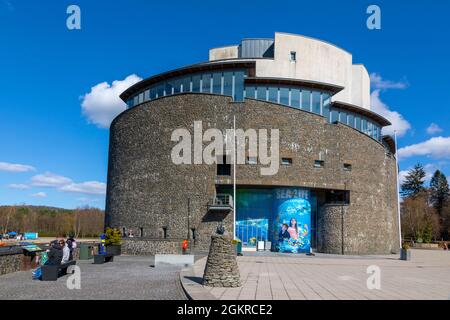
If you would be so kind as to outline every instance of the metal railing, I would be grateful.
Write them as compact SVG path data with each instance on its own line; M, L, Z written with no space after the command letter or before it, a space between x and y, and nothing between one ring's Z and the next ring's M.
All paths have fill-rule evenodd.
M216 209L225 208L232 208L233 206L233 198L231 195L227 194L218 194L213 197L209 200L208 207L211 208L218 208Z

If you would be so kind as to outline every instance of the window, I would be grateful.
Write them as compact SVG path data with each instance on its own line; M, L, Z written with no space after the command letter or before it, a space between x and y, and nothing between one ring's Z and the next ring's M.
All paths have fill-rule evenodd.
M165 94L164 94L165 96L173 94L173 81L167 81L165 84L165 90L164 88Z
M246 86L245 89L245 96L246 98L250 98L255 99L256 92L256 88L253 86Z
M296 53L295 51L291 51L290 54L290 61L291 61L295 62L296 60Z
M260 100L266 101L267 99L266 91L267 91L266 87L259 86L258 88L257 86L257 96L256 98Z
M238 71L234 72L234 100L237 101L243 101L244 87L244 72L242 71Z
M350 202L350 195L349 191L339 190L330 190L326 192L325 199L325 203L328 204L341 204L348 205Z
M197 74L192 77L192 92L200 92L200 83L201 75Z
M347 125L347 113L344 111L340 111L339 120L342 123Z
M323 103L322 114L327 120L328 121L330 121L330 104L331 102L330 95L325 93L322 96Z
M330 122L333 123L337 122L339 118L339 111L336 109L332 109L331 112L331 117Z
M343 167L344 169L344 171L351 171L352 169L352 165L348 163L344 163Z
M306 90L302 90L302 104L301 109L308 111L311 111L311 91Z
M355 119L355 127L356 129L361 131L361 120L360 116L356 116Z
M181 83L182 81L182 92L190 92L191 90L191 79L188 75L187 77L182 78Z
M150 99L155 99L157 95L156 87L154 86L153 85L150 89Z
M217 73L217 72L213 74L213 88L212 92L215 94L222 94L222 73Z
M250 157L250 156L246 158L246 160L247 164L254 165L258 164L257 163L257 157Z
M321 96L320 92L314 91L312 93L312 112L316 113L317 114L321 114Z
M314 167L317 168L323 168L324 166L324 161L322 160L315 160L314 163Z
M194 241L196 238L196 229L195 228L191 228L191 236Z
M163 238L166 239L167 237L167 227L162 227L163 233Z
M296 108L300 108L300 89L291 89L291 106Z
M217 163L217 175L220 176L231 176L231 164L228 164L227 161L227 157L224 155L223 154L221 161L223 163Z
M365 133L367 133L367 120L363 118L361 120L361 131Z
M355 126L354 121L355 123L354 116L354 115L350 113L348 115L348 124L349 126L354 128Z
M141 226L139 230L140 230L140 237L144 237L144 230Z
M202 85L201 92L204 93L210 93L211 91L211 75L209 74L203 74L202 79ZM218 92L220 95L220 84L219 87L219 92ZM215 91L214 93L216 93Z
M367 122L367 133L371 138L373 135L373 126L372 122L368 121Z
M269 101L273 102L278 103L278 88L276 87L269 87Z
M282 158L281 160L281 164L284 166L291 166L292 164L292 158Z
M233 86L232 88L233 80L233 72L224 72L223 77L223 95L230 96L232 96Z
M289 105L289 88L284 87L280 88L280 104Z
M122 236L125 237L127 236L126 229L124 226L122 229Z
M164 83L161 83L157 86L156 90L157 94L157 98L159 97L163 97L164 95Z

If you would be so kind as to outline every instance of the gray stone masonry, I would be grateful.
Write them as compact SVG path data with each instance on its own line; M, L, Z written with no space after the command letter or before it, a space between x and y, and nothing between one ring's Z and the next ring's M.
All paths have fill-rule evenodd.
M236 255L232 241L230 237L222 235L213 235L211 238L211 244L209 254L207 260L203 277L203 285L214 287L237 287L241 286L239 270L236 259Z

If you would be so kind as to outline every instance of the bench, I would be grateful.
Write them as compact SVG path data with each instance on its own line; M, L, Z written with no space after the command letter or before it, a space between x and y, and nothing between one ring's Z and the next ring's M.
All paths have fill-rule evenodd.
M107 262L113 262L114 258L114 255L112 254L96 254L98 255L94 255L94 264L103 264Z
M67 268L72 265L76 265L76 261L72 260L60 265L43 265L41 268L42 275L41 276L41 280L44 281L56 281L60 275L61 276L68 274L67 273Z
M162 266L165 264L169 264L174 265L186 267L188 266L192 266L194 263L194 255L187 255L165 254L156 254L155 257L155 267Z

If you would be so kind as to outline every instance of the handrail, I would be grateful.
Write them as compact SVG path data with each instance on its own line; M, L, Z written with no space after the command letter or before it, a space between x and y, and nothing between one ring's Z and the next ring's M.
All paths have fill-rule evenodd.
M231 195L227 194L216 194L215 196L210 199L209 206L217 206L232 207L233 205L233 199Z

